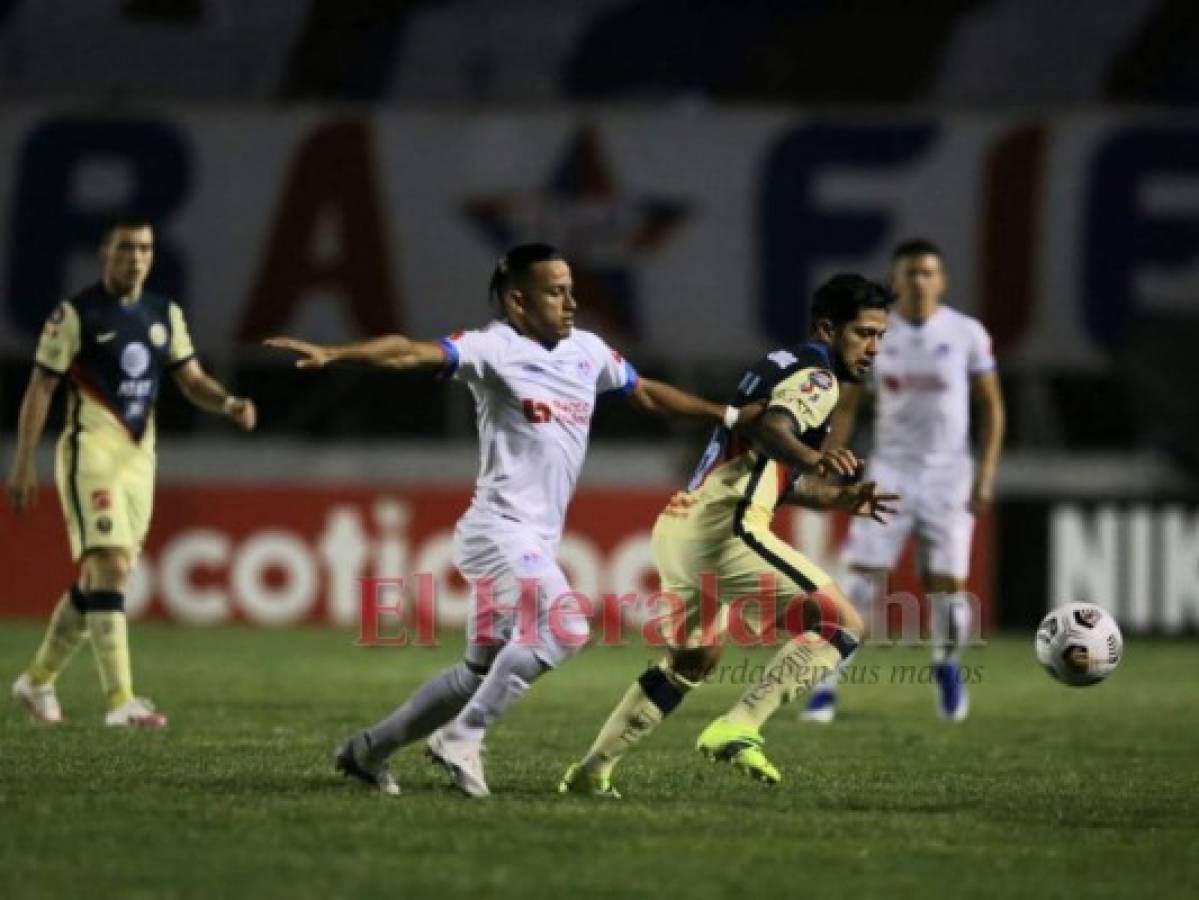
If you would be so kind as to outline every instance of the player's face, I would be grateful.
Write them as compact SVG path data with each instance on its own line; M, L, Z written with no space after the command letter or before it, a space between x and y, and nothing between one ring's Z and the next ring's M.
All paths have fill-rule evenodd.
M848 323L836 334L834 346L846 370L853 381L860 381L870 372L887 328L886 312L881 309L861 309L856 318Z
M894 264L892 274L893 289L901 302L910 303L914 302L922 307L938 303L946 291L946 278L940 258L934 254L919 254L899 258Z
M570 336L574 323L574 316L577 306L573 292L573 281L569 265L562 260L553 260L534 264L519 285L514 300L521 315L522 324L530 336L541 342L553 343Z
M113 231L101 249L104 282L122 293L139 293L152 265L154 250L152 229L147 228L118 228Z

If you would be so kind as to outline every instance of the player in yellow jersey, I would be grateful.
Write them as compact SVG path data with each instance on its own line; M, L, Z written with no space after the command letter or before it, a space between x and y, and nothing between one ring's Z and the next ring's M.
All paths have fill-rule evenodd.
M65 380L68 392L65 428L57 446L56 479L73 558L79 565L78 577L55 606L46 635L29 668L13 683L12 694L42 723L58 723L63 717L53 684L86 633L90 635L107 703L106 725L161 729L168 719L133 693L124 605L128 581L151 520L155 465L154 409L162 373L169 372L188 400L201 409L229 417L247 432L255 426L256 410L251 400L234 397L197 362L181 308L167 297L142 289L154 256L153 229L147 220L127 216L116 219L104 233L100 252L102 280L59 304L49 316L37 346L35 366L21 406L17 447L8 483L9 500L19 515L35 503L38 479L34 457L54 391Z
M858 646L865 624L851 603L824 572L770 530L773 513L780 501L880 518L891 511L895 495L877 493L873 484L840 485L825 480L853 476L861 465L848 449L822 450L841 381L856 382L868 373L886 329L890 293L858 275L837 275L817 290L811 309L812 337L808 342L769 353L741 378L732 406L766 400L766 410L744 439L721 427L715 431L686 490L674 496L655 524L651 543L663 590L679 598L686 618L668 633L669 656L642 674L613 711L585 757L566 772L559 791L618 797L609 777L624 752L649 733L705 678L719 657L722 632L735 626L724 618L735 599L756 595L774 603L767 621L747 615L739 624L759 634L776 625L784 641L760 680L750 685L729 713L712 722L700 736L696 748L713 759L729 762L762 782L777 783L782 776L764 755L760 728L778 707L808 690ZM744 604L745 612L762 613L762 604ZM714 593L715 608L704 602L704 592Z

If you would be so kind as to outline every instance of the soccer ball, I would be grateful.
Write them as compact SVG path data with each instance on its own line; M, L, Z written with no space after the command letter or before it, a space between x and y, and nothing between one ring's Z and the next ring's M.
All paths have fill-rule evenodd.
M1118 624L1110 614L1096 605L1085 603L1069 603L1053 610L1042 621L1036 633L1035 644L1037 659L1052 677L1070 686L1087 686L1098 683L1108 677L1118 665L1123 651L1123 639Z

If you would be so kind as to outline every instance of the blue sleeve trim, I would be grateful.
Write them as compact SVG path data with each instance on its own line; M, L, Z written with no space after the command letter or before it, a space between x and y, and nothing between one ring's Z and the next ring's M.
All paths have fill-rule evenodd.
M446 376L454 374L458 369L460 365L460 356L458 348L452 341L447 338L439 338L436 342L442 349L445 354L445 363L441 374Z
M622 396L628 396L635 390L641 377L627 360L623 360L625 375L625 384L616 391Z

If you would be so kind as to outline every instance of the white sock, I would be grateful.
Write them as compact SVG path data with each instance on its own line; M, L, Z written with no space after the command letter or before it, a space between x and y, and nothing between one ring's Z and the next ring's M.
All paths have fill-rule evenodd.
M934 663L958 662L961 648L969 636L971 624L971 605L965 592L930 594L931 614L932 659Z
M458 716L446 728L452 738L481 741L484 733L501 717L508 708L525 694L531 685L547 668L530 647L511 640L496 657L487 676Z
M405 745L425 736L457 715L482 683L483 677L470 670L465 663L461 662L423 683L402 705L368 730L370 752L373 759L380 762Z

